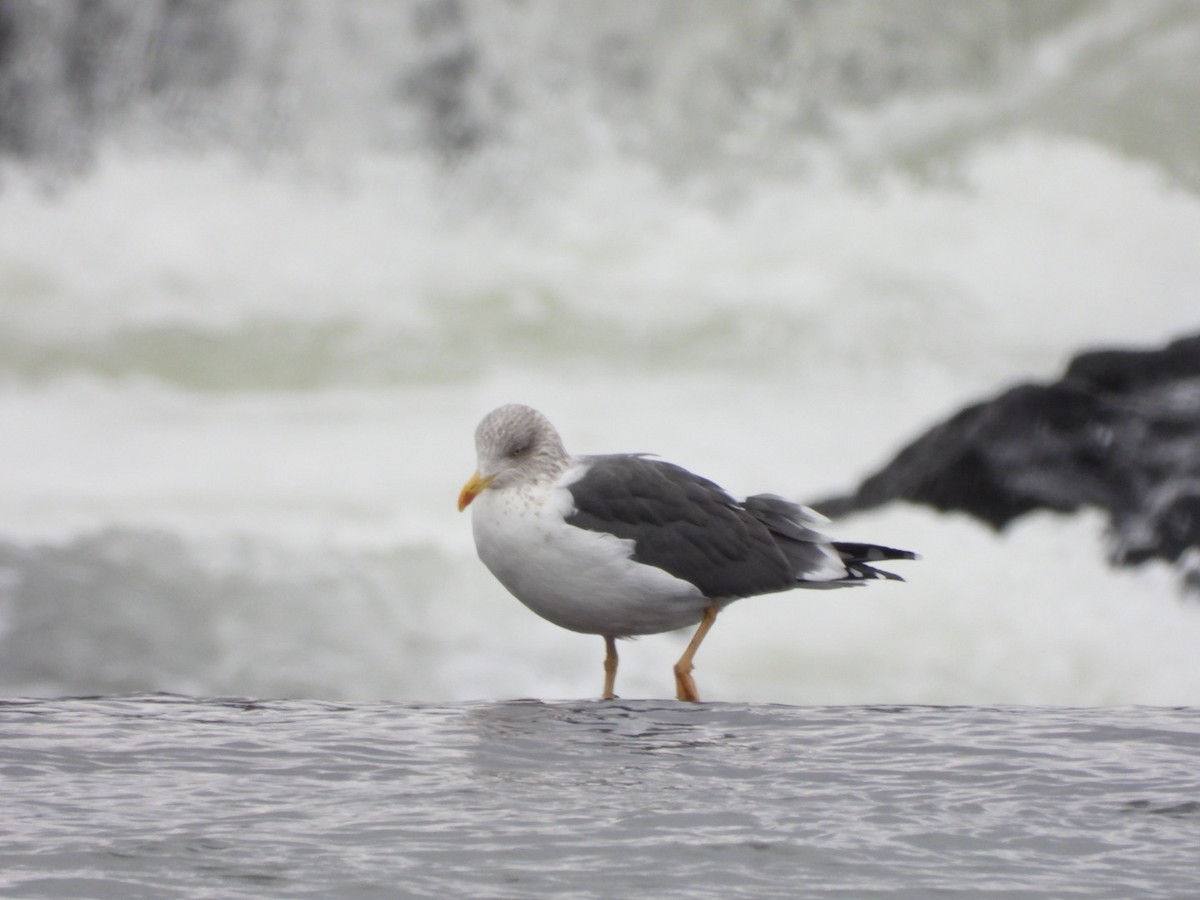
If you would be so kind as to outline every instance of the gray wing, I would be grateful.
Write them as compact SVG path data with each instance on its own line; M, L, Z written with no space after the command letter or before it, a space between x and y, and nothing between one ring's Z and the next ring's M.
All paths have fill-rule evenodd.
M760 494L748 497L742 505L747 513L762 523L770 531L777 546L788 560L799 587L822 587L847 586L846 580L857 580L846 564L846 558L835 543L816 530L816 526L827 524L827 520L818 513L773 494Z
M576 508L565 520L575 527L611 534L634 541L634 560L654 566L695 585L706 597L717 599L742 597L797 587L797 576L792 562L775 541L770 528L714 483L673 464L631 455L586 457L589 467L582 477L568 486Z

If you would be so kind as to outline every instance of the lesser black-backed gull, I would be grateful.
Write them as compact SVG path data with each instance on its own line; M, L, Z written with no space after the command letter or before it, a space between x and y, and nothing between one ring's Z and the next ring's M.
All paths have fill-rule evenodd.
M564 629L604 636L606 650L603 698L613 699L617 660L615 639L669 631L700 624L674 670L678 700L699 700L691 673L696 652L723 607L738 598L799 588L841 588L876 579L903 580L872 565L881 560L916 559L912 552L869 544L830 541L814 529L828 521L814 511L772 494L757 494L739 503L714 483L673 464L638 454L570 456L553 426L539 411L512 403L493 410L480 423L475 433L478 467L457 500L460 511L472 504L473 531L478 555L503 586L534 612Z

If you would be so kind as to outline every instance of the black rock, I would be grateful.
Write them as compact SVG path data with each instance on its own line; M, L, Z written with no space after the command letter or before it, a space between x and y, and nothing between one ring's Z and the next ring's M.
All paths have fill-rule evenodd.
M1132 565L1156 558L1179 564L1187 585L1200 590L1200 335L1180 339L1159 350L1106 349L1083 353L1071 361L1063 378L1049 384L1022 384L993 398L967 407L910 443L883 469L867 478L853 494L812 504L825 513L836 516L902 500L929 505L941 511L963 511L1000 530L1025 513L1042 508L1067 513L1086 507L1107 511L1111 527L1110 558L1115 564Z

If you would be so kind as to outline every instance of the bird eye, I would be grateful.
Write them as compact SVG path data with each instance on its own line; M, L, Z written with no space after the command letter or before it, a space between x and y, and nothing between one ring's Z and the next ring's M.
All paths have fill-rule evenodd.
M527 454L530 449L530 445L526 444L522 444L514 447L509 451L508 456L511 458L518 458Z

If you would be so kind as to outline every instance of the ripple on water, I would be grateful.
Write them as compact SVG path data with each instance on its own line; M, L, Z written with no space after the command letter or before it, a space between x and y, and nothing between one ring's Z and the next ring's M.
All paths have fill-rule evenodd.
M374 896L402 884L415 893L503 896L532 892L589 895L635 891L701 896L889 891L1010 892L1099 896L1180 896L1200 890L1192 860L1200 791L1193 764L1200 743L1200 711L1158 709L820 707L654 702L403 704L333 704L293 701L205 700L156 695L0 703L0 770L6 774L0 888L24 896L151 893L180 896L283 894Z

